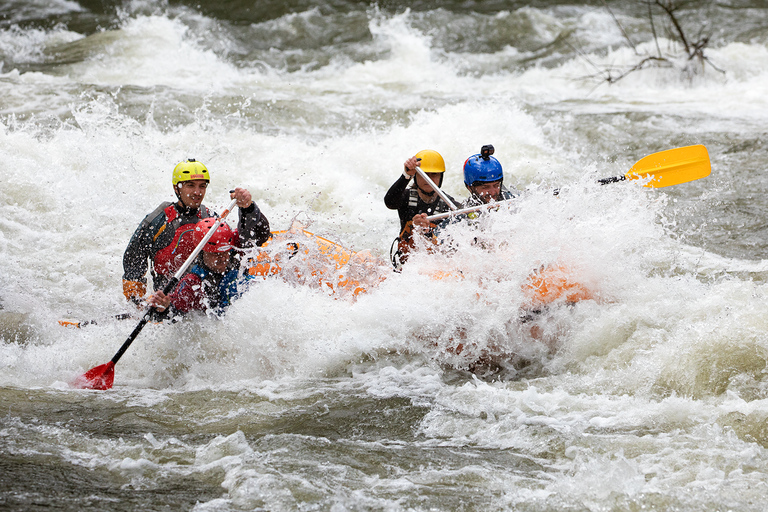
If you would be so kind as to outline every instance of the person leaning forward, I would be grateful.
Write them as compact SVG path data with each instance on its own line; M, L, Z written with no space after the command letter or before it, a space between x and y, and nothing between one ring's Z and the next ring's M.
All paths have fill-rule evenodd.
M185 314L194 311L211 311L218 315L223 314L227 307L244 293L251 276L247 272L243 273L240 268L241 252L237 246L237 230L232 230L224 221L218 227L203 247L194 264L170 294L166 295L160 290L148 298L147 303L156 308L158 320ZM198 222L194 230L195 243L199 244L216 222L215 218L209 217Z
M393 244L392 261L396 268L405 261L406 255L412 242L412 233L414 226L421 229L422 233L430 236L430 230L436 226L428 222L425 217L432 214L446 212L451 209L439 196L435 191L416 171L417 165L439 188L442 184L445 171L445 164L443 158L438 152L431 150L422 150L405 161L403 173L393 184L386 193L384 201L387 208L398 211L400 223L400 234ZM454 199L446 194L450 200L457 204Z
M123 259L123 293L127 299L140 304L146 293L146 275L148 267L152 276L154 291L161 290L191 254L195 247L194 231L197 221L217 215L202 204L210 179L209 172L205 165L192 158L178 164L173 170L172 181L176 202L164 202L144 218L134 233L125 251ZM268 220L252 200L250 192L242 188L237 188L229 194L232 199L236 199L239 212L238 231L238 246L244 248L262 244L267 241L270 235Z

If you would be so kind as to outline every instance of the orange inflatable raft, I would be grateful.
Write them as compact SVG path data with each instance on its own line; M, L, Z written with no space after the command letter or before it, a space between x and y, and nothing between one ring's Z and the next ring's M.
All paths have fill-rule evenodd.
M268 242L263 245L249 263L249 272L252 276L266 278L273 276L279 277L289 282L320 288L332 294L355 297L369 288L377 285L385 276L382 271L383 263L375 258L367 251L355 252L336 243L307 231L301 225L295 224L288 230L273 232ZM373 267L379 267L372 273Z
M289 230L273 231L270 239L249 262L249 272L252 276L264 278L277 277L293 283L322 289L330 294L343 297L355 297L374 288L391 274L391 267L372 255L369 251L356 252L341 245L307 231L300 224L294 224ZM587 286L573 279L573 272L563 265L543 265L529 276L522 286L524 292L529 299L528 307L536 309L559 300L569 304L593 298L593 293ZM446 279L454 276L453 272L434 271L433 279Z
M523 291L530 301L531 309L536 309L552 303L558 300L562 300L568 304L574 304L580 301L594 298L593 292L584 284L573 279L573 271L562 265L544 265L530 274L523 286Z

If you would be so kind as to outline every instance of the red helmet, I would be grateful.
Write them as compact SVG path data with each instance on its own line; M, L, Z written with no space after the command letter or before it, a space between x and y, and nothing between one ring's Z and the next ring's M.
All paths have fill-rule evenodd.
M226 223L222 222L211 237L206 243L202 250L205 252L227 252L233 248L234 233ZM217 218L212 217L200 220L195 227L195 243L199 244L211 228L216 222Z

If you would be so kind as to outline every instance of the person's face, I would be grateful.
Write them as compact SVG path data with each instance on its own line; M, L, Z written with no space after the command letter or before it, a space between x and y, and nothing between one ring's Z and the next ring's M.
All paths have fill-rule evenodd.
M208 268L217 273L223 273L226 271L230 256L229 250L228 252L203 252L203 262Z
M498 181L483 183L469 187L470 192L477 196L484 203L488 203L494 200L499 200L501 195L501 189L502 183L500 179Z
M180 201L188 208L197 208L201 205L205 195L208 184L206 180L197 179L199 180L193 180L180 182L177 186L178 193Z
M429 199L436 199L437 195L433 188L417 173L415 177L416 181L416 185L423 197L421 198L430 203ZM425 173L433 183L439 187L443 173Z

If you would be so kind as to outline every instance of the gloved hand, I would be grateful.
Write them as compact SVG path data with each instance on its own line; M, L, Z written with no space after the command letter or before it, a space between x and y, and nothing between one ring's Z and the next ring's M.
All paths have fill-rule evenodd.
M144 299L146 292L146 284L141 282L135 281L131 281L123 279L123 292L127 300L128 300L138 305L142 303Z

